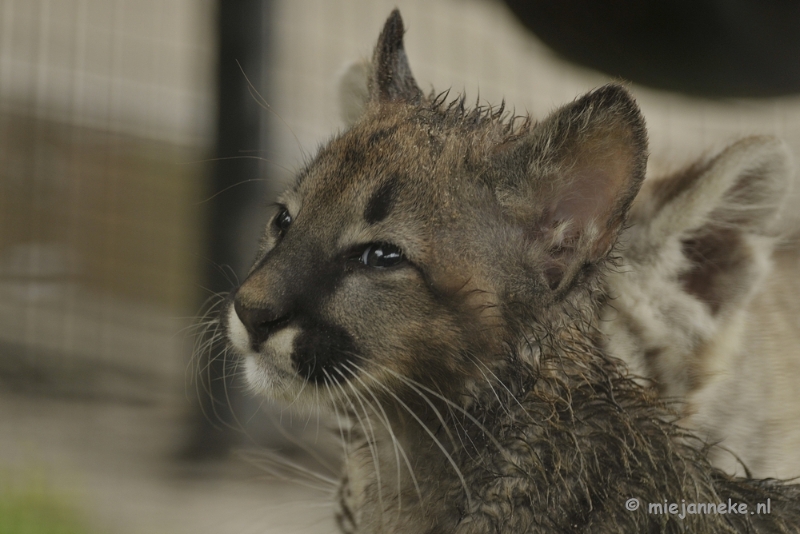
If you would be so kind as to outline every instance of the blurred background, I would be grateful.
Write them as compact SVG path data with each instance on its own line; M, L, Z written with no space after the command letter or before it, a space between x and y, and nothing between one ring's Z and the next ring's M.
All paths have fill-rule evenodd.
M614 79L627 79L647 118L651 141L650 173L669 171L744 135L763 133L780 136L800 155L800 51L798 2L673 2L667 10L662 2L558 2L477 0L0 0L0 532L149 533L212 533L332 532L331 498L337 462L322 421L303 419L244 393L234 363L218 347L195 336L204 314L247 273L267 206L315 149L342 128L337 82L352 62L368 57L388 12L399 6L407 26L406 49L421 88L447 89L496 105L503 99L518 111L539 117L588 90ZM323 478L276 476L271 450L320 472ZM308 458L317 453L330 456L328 469Z

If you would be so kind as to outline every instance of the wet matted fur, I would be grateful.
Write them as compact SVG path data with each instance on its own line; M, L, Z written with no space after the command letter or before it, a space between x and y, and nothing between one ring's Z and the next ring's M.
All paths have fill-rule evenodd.
M673 422L677 416L657 395L628 376L625 364L610 355L598 324L606 298L605 283L617 240L644 177L647 155L646 128L636 103L621 85L604 86L559 109L541 122L506 116L502 107L466 109L463 99L423 95L414 80L403 48L403 22L395 10L381 33L369 71L368 103L354 125L324 146L282 198L251 273L231 298L224 319L231 344L244 359L248 383L255 391L314 409L334 412L347 422L345 472L340 492L339 524L344 532L453 533L594 532L800 532L800 488L775 482L733 478L710 466L706 445ZM758 503L770 502L770 513L651 514L648 503L743 503L754 512ZM632 497L642 505L631 511Z

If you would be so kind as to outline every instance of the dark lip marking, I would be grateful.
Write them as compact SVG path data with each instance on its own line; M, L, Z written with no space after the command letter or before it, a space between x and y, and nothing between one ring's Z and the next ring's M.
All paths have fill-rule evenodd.
M320 384L330 381L337 383L345 379L339 369L346 363L356 359L359 352L355 342L351 335L343 328L335 324L324 322L307 323L303 325L301 332L294 340L291 358L299 375L313 383Z
M375 224L384 220L389 214L396 200L400 180L398 174L393 174L380 185L375 191L368 202L364 211L364 219L369 224Z

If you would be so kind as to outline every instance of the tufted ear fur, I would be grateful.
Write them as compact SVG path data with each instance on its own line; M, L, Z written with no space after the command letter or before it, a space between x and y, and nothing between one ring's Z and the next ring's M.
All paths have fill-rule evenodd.
M413 77L404 48L403 40L404 26L399 10L395 9L389 16L379 37L373 56L368 85L370 100L385 101L405 101L411 103L415 103L421 100L422 94Z
M644 121L634 100L622 86L611 84L593 91L555 112L543 122L534 126L529 134L496 149L497 166L500 177L496 195L501 204L521 226L528 242L544 244L545 249L542 270L547 285L558 293L564 293L585 273L604 260L614 244L632 201L638 191L644 177L647 155L647 142Z

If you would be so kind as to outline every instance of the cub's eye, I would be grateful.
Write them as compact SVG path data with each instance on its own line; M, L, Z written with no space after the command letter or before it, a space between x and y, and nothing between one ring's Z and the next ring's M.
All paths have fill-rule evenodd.
M274 220L274 224L277 229L282 233L283 233L288 229L292 222L292 218L287 208L283 208Z
M383 243L381 244L371 244L366 248L360 257L360 262L366 266L378 268L389 268L403 263L406 260L398 246Z

